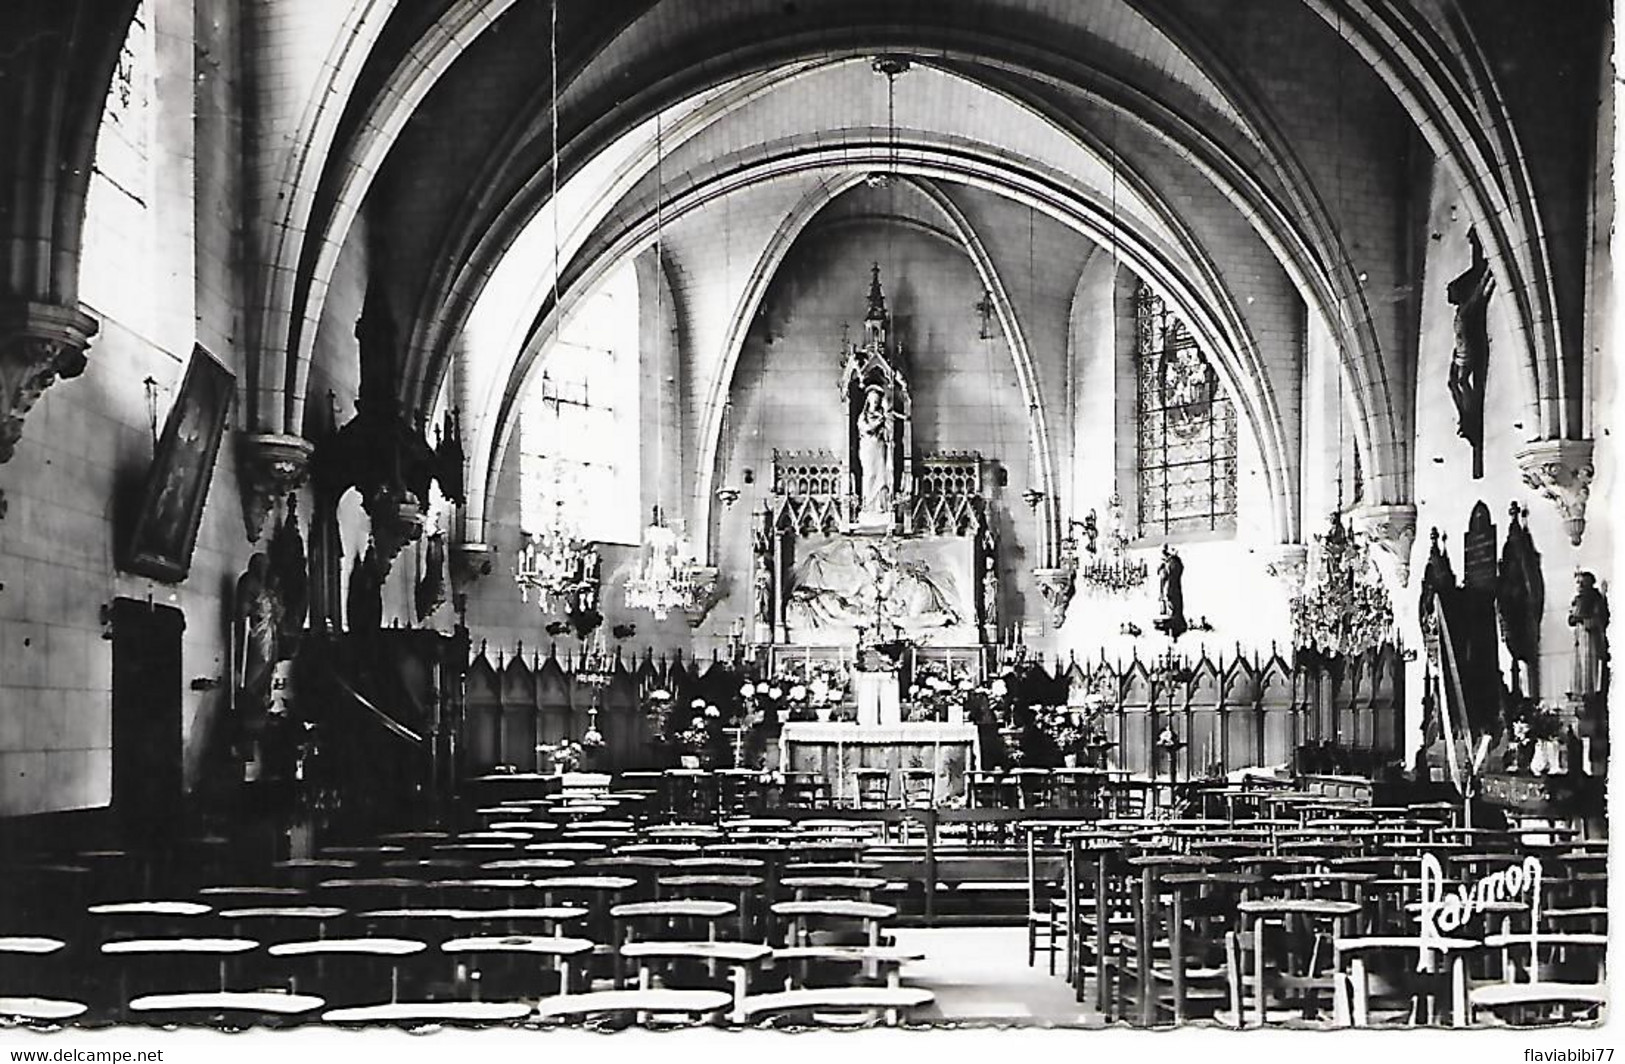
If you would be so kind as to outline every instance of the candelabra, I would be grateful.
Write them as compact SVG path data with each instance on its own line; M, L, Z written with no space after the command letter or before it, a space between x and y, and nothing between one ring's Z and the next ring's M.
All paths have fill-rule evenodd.
M1377 575L1362 538L1345 527L1340 514L1332 512L1328 532L1315 537L1304 591L1290 600L1295 645L1329 658L1358 655L1380 644L1391 635L1394 619L1390 598Z
M657 620L664 620L671 612L688 610L697 604L704 593L704 574L690 557L686 539L666 524L661 509L656 506L651 524L644 530L642 556L638 568L626 585L625 601L628 608L650 610Z
M584 749L600 748L605 742L597 724L599 709L600 692L614 680L615 658L608 652L601 630L590 646L585 646L574 670L574 680L592 690L592 699L588 711L588 725L580 740Z
M1157 773L1156 759L1159 754L1167 755L1170 788L1178 783L1178 752L1187 745L1179 736L1174 726L1176 712L1175 693L1179 687L1189 682L1192 676L1192 669L1170 651L1150 665L1149 672L1152 683L1151 707L1153 714L1157 714L1157 705L1164 691L1168 697L1167 707L1154 741L1151 773L1154 780ZM1153 718L1153 728L1159 723Z
M545 611L561 601L596 592L599 577L596 551L570 533L560 524L555 524L539 534L524 533L514 569L514 578L524 601L528 602L532 592L536 593L539 607Z
M1093 592L1105 594L1123 594L1143 585L1148 577L1148 566L1143 559L1130 558L1127 552L1128 540L1122 529L1121 500L1114 492L1109 504L1109 524L1104 533L1106 541L1104 552L1097 549L1096 540L1099 531L1093 510L1085 521L1072 523L1074 528L1082 528L1088 537L1087 548L1091 559L1076 566L1076 579ZM1077 558L1076 537L1069 535L1068 542L1072 557Z

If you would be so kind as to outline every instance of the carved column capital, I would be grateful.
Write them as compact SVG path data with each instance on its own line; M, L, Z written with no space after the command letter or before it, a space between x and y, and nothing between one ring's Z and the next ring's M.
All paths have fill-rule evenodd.
M300 436L281 434L239 433L236 440L236 454L246 535L250 543L257 543L273 504L303 484L308 473L313 444Z
M395 559L408 543L414 542L422 536L425 515L421 503L411 491L385 485L364 496L362 504L370 519L373 540L383 573L387 574Z
M78 309L51 304L20 301L0 304L0 464L9 461L22 434L24 418L46 389L57 380L78 377L87 366L86 351L99 326L96 320Z
M1398 585L1402 587L1408 585L1410 577L1410 560L1416 532L1417 508L1413 503L1361 506L1350 514L1350 526L1372 545L1382 549L1392 560Z
M1565 523L1572 545L1580 546L1585 528L1585 515L1591 482L1594 474L1593 457L1594 441L1557 439L1534 442L1520 450L1515 457L1526 485L1537 491L1557 507Z
M689 626L696 629L702 624L709 613L722 598L722 592L719 569L712 567L703 567L695 571L694 597L685 612Z
M1069 566L1054 568L1039 568L1033 570L1033 577L1049 608L1052 629L1059 629L1064 625L1068 609L1076 588L1075 569Z

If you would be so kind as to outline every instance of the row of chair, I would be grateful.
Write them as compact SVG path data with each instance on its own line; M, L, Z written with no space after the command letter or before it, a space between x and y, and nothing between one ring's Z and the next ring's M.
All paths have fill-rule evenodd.
M1254 817L1094 821L1059 830L1052 822L1029 826L1030 899L1028 957L1046 953L1052 970L1061 955L1078 995L1106 1015L1145 1025L1215 1018L1236 1025L1324 1019L1363 1025L1373 1022L1372 999L1402 999L1404 1022L1480 1023L1504 1013L1515 1019L1585 1016L1594 1012L1602 970L1596 947L1605 940L1600 871L1605 855L1544 826L1519 834L1460 826L1436 808L1380 809L1273 789ZM1497 902L1473 922L1425 945L1418 937L1420 866L1424 852L1441 861L1450 885L1476 881L1533 853L1547 866L1539 927L1527 903ZM1426 977L1407 974L1421 958Z

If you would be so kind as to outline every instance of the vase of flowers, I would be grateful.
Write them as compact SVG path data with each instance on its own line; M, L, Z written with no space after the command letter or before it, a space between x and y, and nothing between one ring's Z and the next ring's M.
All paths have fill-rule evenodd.
M541 748L553 774L564 774L579 771L584 752L581 744L569 739L563 739L558 742Z
M1515 703L1509 712L1508 761L1513 770L1539 776L1558 774L1566 770L1566 750L1561 739L1562 719L1559 713L1531 698L1523 698Z
M702 710L678 736L681 751L680 762L684 768L704 768L709 766L713 757L715 743L709 718L705 716Z
M1076 767L1078 749L1082 741L1083 733L1079 723L1077 711L1066 705L1041 705L1034 707L1035 723L1054 743L1067 767Z

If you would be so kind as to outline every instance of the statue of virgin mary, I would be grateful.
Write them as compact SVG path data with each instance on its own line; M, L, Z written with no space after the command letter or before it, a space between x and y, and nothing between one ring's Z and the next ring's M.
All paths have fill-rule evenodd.
M893 416L881 385L869 385L865 390L864 404L857 417L859 463L860 467L860 511L867 513L890 512L893 500L892 472Z

